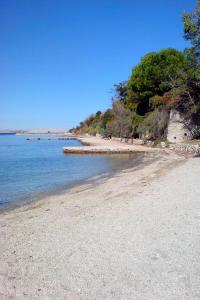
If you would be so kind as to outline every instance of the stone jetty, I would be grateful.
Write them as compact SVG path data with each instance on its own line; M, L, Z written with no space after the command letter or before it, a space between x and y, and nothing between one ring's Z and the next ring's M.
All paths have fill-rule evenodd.
M30 137L26 138L26 140L30 141L34 141L38 140L36 141L40 140L38 141L53 140L77 140L77 138L73 137L50 137L46 138L42 137Z

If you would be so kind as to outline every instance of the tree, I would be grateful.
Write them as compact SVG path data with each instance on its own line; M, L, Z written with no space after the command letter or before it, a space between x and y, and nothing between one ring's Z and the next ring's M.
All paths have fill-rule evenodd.
M183 53L174 49L169 48L158 52L152 52L148 54L141 60L140 64L133 68L132 73L127 85L127 96L132 94L131 102L135 104L136 109L135 109L138 114L143 116L150 111L154 110L157 106L162 106L166 104L162 96L168 94L175 95L169 91L173 90L176 96L170 99L170 104L174 104L177 108L177 104L186 109L197 102L199 97L197 91L199 91L199 79L197 69L194 65L193 59L188 55L188 52ZM180 97L177 97L178 93Z
M144 56L140 63L134 68L133 68L131 76L128 82L128 88L137 93L141 100L151 97L157 94L161 95L166 92L170 89L166 83L171 79L169 78L174 76L178 77L178 73L180 69L184 69L187 64L186 56L181 52L174 49L169 48L169 49L162 50L159 52L151 52Z
M96 116L97 118L101 116L102 112L101 111L97 111L96 114Z
M129 137L127 136L132 136L132 123L133 113L128 109L124 106L124 104L119 101L113 101L113 105L112 109L113 113L113 118L112 127L113 135L116 136L122 137L124 136Z
M112 120L113 118L113 113L111 109L107 109L103 114L101 120L101 126L103 130L105 130Z
M200 0L197 0L197 2L196 9L191 13L186 13L183 15L184 29L184 35L185 39L190 41L193 47L194 52L197 60L198 66L200 63Z
M119 83L114 85L115 93L114 98L115 100L124 101L125 97L126 99L127 93L127 81L124 81Z

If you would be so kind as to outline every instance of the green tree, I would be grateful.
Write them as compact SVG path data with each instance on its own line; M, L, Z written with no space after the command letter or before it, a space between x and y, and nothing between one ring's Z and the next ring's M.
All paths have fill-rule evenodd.
M192 82L192 78L194 79L195 70L192 66L192 60L189 60L188 56L181 52L174 49L169 48L158 52L152 52L148 54L141 60L140 64L133 68L132 73L127 85L127 95L134 95L134 97L130 98L135 105L136 111L139 115L144 115L148 112L153 110L156 107L160 105L165 105L162 102L162 96L169 91L174 88L179 88L180 92L184 90L184 94L188 94L188 101L192 100L192 93L189 93L189 88L187 89L187 84Z
M171 77L178 77L179 70L185 68L187 64L186 56L181 52L174 49L169 48L169 49L162 50L159 52L151 52L144 56L140 63L134 68L133 68L131 76L128 82L128 88L137 93L141 99L149 98L157 94L161 95L166 92L170 89L167 83Z
M196 9L191 13L186 13L183 15L184 29L184 35L185 39L190 41L193 47L193 49L197 59L197 63L200 64L200 0L197 0L197 2Z
M104 130L106 129L108 124L110 124L111 120L112 122L113 117L113 113L111 109L107 109L102 115L101 120L101 126L103 129Z

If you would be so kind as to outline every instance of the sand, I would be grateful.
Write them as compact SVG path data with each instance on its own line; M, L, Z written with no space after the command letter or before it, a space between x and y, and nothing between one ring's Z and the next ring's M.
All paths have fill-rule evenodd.
M75 187L63 194L49 197L32 205L26 206L0 215L0 299L71 299L75 300L100 299L138 299L160 299L165 300L176 299L200 299L200 186L199 182L200 172L200 158L184 159L172 154L155 154L155 161L141 169L135 170L126 170L116 174L112 177L98 182Z
M93 154L91 153L106 154L124 153L141 152L156 152L160 151L160 149L146 146L147 145L139 145L128 143L123 143L118 139L103 139L99 137L87 136L83 136L85 137L78 137L78 138L83 145L79 147L63 147L63 151L66 153L83 154Z

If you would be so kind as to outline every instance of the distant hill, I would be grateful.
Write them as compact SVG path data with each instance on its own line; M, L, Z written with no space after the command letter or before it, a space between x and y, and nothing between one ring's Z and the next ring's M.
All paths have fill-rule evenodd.
M34 129L32 130L28 130L24 131L24 133L29 134L63 134L68 133L68 130L66 129Z
M34 129L32 130L0 130L0 134L10 134L14 133L19 134L68 134L68 130L66 129Z
M24 131L18 130L0 130L0 134L13 134L11 133L15 134L13 133L19 133Z

